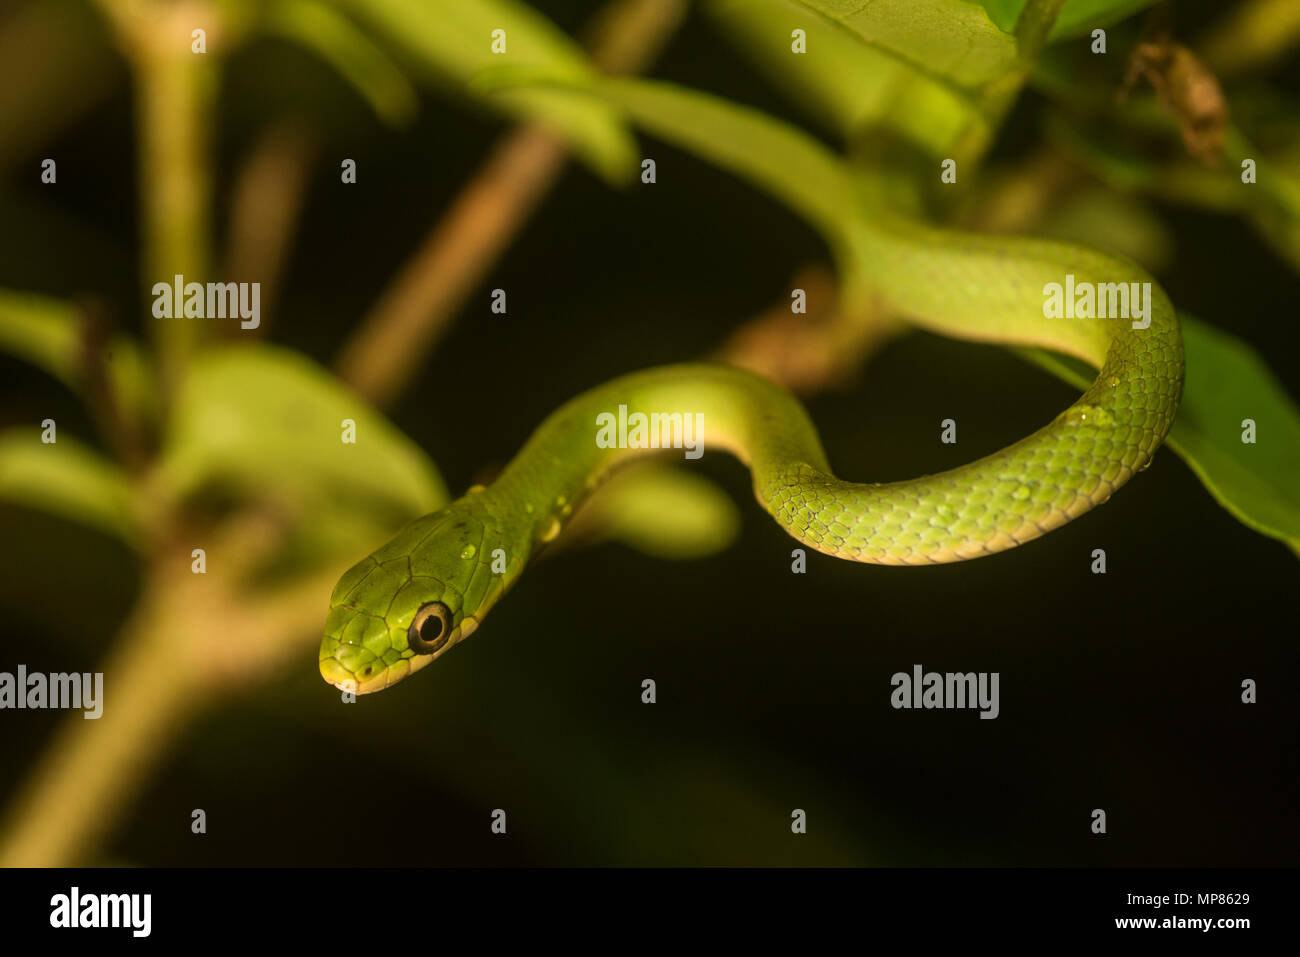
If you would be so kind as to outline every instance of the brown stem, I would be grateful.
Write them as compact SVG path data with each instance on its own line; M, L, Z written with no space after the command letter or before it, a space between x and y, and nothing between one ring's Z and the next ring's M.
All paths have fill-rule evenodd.
M835 276L827 267L818 265L800 270L792 280L792 287L806 291L807 314L793 314L790 301L785 299L738 327L714 353L712 359L754 371L797 393L812 394L843 383L865 363L873 353L901 332L901 327L875 304L865 304L854 312L839 298Z
M201 703L192 674L179 667L179 646L167 632L176 622L158 613L157 595L142 601L118 638L115 653L101 666L104 674L102 716L89 721L76 711L65 717L55 737L9 809L0 836L0 867L37 867L63 866L87 861L171 738Z
M113 330L99 302L87 302L82 307L80 371L79 377L87 406L106 444L130 472L137 473L143 469L147 456L141 424L134 416L135 410L123 408L109 378L108 355Z
M188 281L203 281L210 261L209 240L211 186L208 141L215 87L214 71L203 54L190 53L190 22L173 15L163 20L154 35L141 39L136 48L140 51L134 62L140 118L141 191L144 202L143 220L145 225L144 286L149 290L157 282L172 283L174 275L185 275ZM164 397L173 393L183 375L190 353L203 332L204 324L177 316L153 320L160 381Z
M148 777L149 772L193 718L235 688L246 687L278 674L292 656L306 654L317 636L330 590L344 566L324 568L298 579L264 597L251 594L222 569L247 569L270 547L265 517L245 514L228 524L208 554L208 574L192 574L188 549L170 549L157 556L139 603L115 640L114 650L104 665L102 716L91 721L72 711L8 810L0 830L0 867L87 864ZM178 834L188 835L188 817L173 822Z
M265 337L269 326L268 317L273 315L275 295L301 207L306 181L306 172L315 151L313 142L303 129L290 123L282 123L273 127L261 137L241 169L233 190L228 238L222 274L229 281L259 282L261 319L257 329L246 331L233 324L222 327L229 336L248 334Z

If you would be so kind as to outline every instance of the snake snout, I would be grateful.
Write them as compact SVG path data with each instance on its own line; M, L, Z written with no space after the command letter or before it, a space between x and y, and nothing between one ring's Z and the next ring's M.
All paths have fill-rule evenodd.
M333 643L333 647L322 647L319 664L322 677L329 683L343 691L359 694L379 690L389 683L386 673L388 669L384 662L362 646L343 641Z

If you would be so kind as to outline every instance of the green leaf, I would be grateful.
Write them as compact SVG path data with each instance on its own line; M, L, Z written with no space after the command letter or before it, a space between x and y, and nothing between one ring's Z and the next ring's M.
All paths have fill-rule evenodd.
M1090 33L1093 29L1109 27L1154 4L1157 0L1068 0L1055 23L1050 36L1053 41L1061 39Z
M998 28L1007 33L1014 33L1015 27L1020 15L1028 0L979 0L990 18Z
M361 399L348 392L332 375L298 353L264 344L213 347L197 356L173 405L165 449L153 480L166 496L180 500L217 484L251 498L265 498L313 510L331 502L411 518L435 509L447 500L446 489L436 469L421 450ZM344 442L345 419L355 423L355 445Z
M316 0L281 0L264 8L263 27L309 48L328 63L359 92L382 121L394 126L406 125L414 116L418 106L416 93L404 74L393 61L349 20L330 6Z
M807 134L760 111L701 92L663 82L608 77L581 83L577 87L617 105L649 132L688 149L764 189L810 221L833 243L846 239L845 211L853 207L855 190L840 158ZM484 87L508 93L515 83L543 84L564 83L563 77L497 71L483 77Z
M61 436L53 444L42 443L40 428L29 426L9 429L0 435L0 498L16 504L40 510L105 531L134 546L140 541L136 507L131 485L126 475L108 460L71 437Z
M467 93L470 81L482 70L505 65L535 69L578 80L596 75L579 46L541 14L524 3L507 0L334 0L422 65L426 71ZM493 98L493 105L515 116L544 122L566 137L577 153L607 179L616 182L627 181L637 166L633 139L613 110L591 99L560 89L518 89ZM491 51L494 30L505 30L506 52L500 55Z
M1300 410L1256 352L1237 338L1180 311L1187 370L1183 400L1166 444L1185 461L1219 503L1244 524L1258 532L1285 542L1300 555ZM1020 350L1031 359L1076 387L1087 388L1095 374L1084 363L1038 350ZM1256 422L1256 443L1242 443L1244 419Z
M1089 33L1092 29L1107 27L1152 4L1156 0L1066 0L1050 34L1053 40ZM996 26L1007 32L1014 32L1021 13L1029 0L979 0Z
M1054 238L1117 254L1135 260L1153 274L1161 273L1174 258L1175 242L1170 229L1151 206L1140 197L1122 194L1090 183L1081 187L1052 204L1034 228L1035 234L1047 238Z
M886 127L934 156L947 156L971 123L987 128L987 122L975 105L958 91L888 53L866 44L839 26L820 17L809 17L797 0L711 0L706 9L736 43L759 64L765 74L779 78L781 91L847 141L868 127ZM808 54L791 55L791 30L795 24L806 32Z
M1015 38L997 27L983 7L969 0L800 0L802 6L830 18L872 45L891 52L917 67L968 88L979 86L1002 77L1012 69L1018 59Z
M71 305L47 297L0 289L0 348L27 361L53 375L70 386L75 386L79 375L80 326L76 310Z
M733 543L740 528L740 513L730 496L713 482L686 469L650 462L625 471L597 490L583 509L580 521L593 529L592 537L615 540L644 553L672 560L694 559L716 554Z
M54 376L76 392L82 387L84 337L82 320L76 308L62 301L43 296L0 289L0 348L27 361ZM120 407L138 415L147 411L152 401L150 376L144 359L132 340L124 336L113 336L106 345L104 358L109 386Z

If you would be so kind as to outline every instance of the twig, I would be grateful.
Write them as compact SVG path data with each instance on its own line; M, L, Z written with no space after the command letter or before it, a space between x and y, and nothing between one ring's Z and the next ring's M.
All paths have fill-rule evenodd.
M970 125L965 133L952 148L960 168L972 169L983 157L992 143L992 132L1000 128L1016 99L1032 73L1035 62L1047 45L1052 28L1064 4L1064 0L1028 0L1021 12L1016 27L1017 63L1003 75L981 90L979 100L986 123Z
M808 313L795 315L786 299L737 328L711 358L754 371L797 393L811 394L843 384L881 347L905 329L874 304L866 304L854 312L839 299L835 277L827 267L819 266L803 268L792 280L792 287L805 290Z
M1066 0L1030 0L1023 9L1016 25L1017 54L1020 59L1031 66L1045 48L1052 29Z
M239 173L234 187L227 244L222 275L230 280L260 283L261 322L251 334L266 336L280 277L300 211L306 180L306 171L315 150L312 140L302 128L289 122L273 127L259 139ZM225 326L230 335L235 335L236 326Z
M90 721L75 712L68 716L7 812L0 833L0 866L63 866L88 862L146 779L150 769L195 716L235 689L279 673L288 657L317 637L329 591L346 563L314 571L264 597L247 594L236 579L219 569L247 569L271 543L263 516L243 515L228 525L209 553L209 574L192 575L188 551L174 548L155 560L138 604L116 639L114 652L101 667L104 677L102 717ZM178 833L189 824L183 817L175 822Z
M144 233L143 277L145 291L158 282L171 282L174 275L206 276L209 261L211 174L208 144L216 86L215 56L221 32L217 6L204 0L185 0L172 4L134 4L116 0L98 0L98 5L115 27L119 42L132 68L136 92L140 172ZM182 378L191 351L204 329L203 323L181 318L154 318L153 325L160 388L164 403ZM192 53L192 30L206 29L213 53Z
M134 414L134 409L123 408L109 378L108 358L112 329L100 303L87 301L81 308L81 354L79 358L79 377L87 406L105 442L130 472L139 473L145 465L147 455L140 423Z
M445 332L461 303L501 254L553 182L566 157L564 146L547 128L529 124L510 133L462 191L440 223L398 273L343 348L335 364L340 377L375 406L389 405Z

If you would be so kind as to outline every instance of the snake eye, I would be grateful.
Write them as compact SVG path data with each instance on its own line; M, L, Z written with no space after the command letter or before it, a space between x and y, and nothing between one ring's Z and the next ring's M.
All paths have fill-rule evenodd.
M413 650L420 654L432 654L442 649L446 644L452 629L452 614L448 606L439 601L423 604L418 610L408 630L408 643Z

